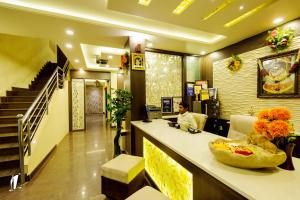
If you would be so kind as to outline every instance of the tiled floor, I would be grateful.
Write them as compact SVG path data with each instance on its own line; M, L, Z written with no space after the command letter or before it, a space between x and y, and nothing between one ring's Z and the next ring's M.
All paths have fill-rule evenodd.
M33 178L31 181L24 185L22 189L18 189L13 192L9 192L7 187L0 188L0 200L79 200L83 199L92 200L101 200L106 198L100 194L100 169L102 164L112 158L113 154L112 137L113 131L108 127L106 125L103 117L95 115L87 117L87 130L84 132L76 132L68 134L58 146L45 165Z

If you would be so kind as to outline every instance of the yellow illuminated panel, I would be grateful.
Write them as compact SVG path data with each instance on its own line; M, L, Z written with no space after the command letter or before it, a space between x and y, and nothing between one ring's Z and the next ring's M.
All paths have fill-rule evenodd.
M173 200L189 200L193 199L193 183L192 174L178 163L165 153L148 140L145 138L143 138L143 147L145 162L145 168L147 172L160 190L160 191Z
M177 14L178 15L180 14L190 6L194 1L195 0L184 0L173 10L173 14Z
M270 5L276 1L278 0L270 0L266 2L253 9L233 20L225 24L224 27L228 28L233 26L239 23L245 19L255 14L260 11L266 7Z
M138 3L142 5L147 6L151 3L151 0L139 0Z
M213 11L205 17L204 16L203 20L207 20L208 19L219 12L225 8L233 2L235 1L233 0L225 0L224 2Z

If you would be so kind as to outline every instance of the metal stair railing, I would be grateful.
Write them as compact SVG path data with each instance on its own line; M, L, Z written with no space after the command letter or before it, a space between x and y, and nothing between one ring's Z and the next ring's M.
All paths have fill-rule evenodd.
M24 157L27 152L29 157L31 154L31 144L35 134L42 119L45 114L48 114L49 104L50 100L55 89L63 88L66 75L67 75L68 69L69 61L67 60L62 68L58 66L49 79L32 104L27 111L24 116L21 114L17 115L18 121L18 134L20 169L20 179L21 184L25 183L24 161Z

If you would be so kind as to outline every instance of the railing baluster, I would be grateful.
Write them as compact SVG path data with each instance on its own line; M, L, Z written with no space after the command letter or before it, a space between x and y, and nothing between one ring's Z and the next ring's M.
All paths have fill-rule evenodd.
M28 149L28 156L32 155L31 154L31 127L30 123L31 125L30 121L28 121L27 126L27 135Z
M22 120L23 116L24 115L20 114L18 116L17 114L18 122L18 135L19 151L19 155L20 171L21 185L25 183L25 179L24 164L24 148L23 131L23 124Z
M59 76L58 69L57 67L56 73L57 85L57 89L59 89Z
M48 88L47 86L46 93L46 113L48 116L48 108L49 94ZM41 107L41 109L42 109L42 108Z

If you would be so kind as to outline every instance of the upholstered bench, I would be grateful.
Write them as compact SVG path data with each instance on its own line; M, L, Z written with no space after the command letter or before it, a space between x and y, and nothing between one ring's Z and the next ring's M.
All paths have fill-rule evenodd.
M147 186L144 187L136 192L126 199L127 200L168 200L170 199L163 194L156 190L151 187Z
M144 186L144 159L140 157L122 154L102 165L101 187L102 189L102 194L106 195L109 199L123 200Z

